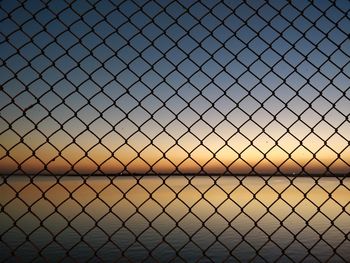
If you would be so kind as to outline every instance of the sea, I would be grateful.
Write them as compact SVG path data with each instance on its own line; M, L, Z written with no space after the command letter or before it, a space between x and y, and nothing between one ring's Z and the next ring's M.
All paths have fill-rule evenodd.
M125 175L103 176L58 176L49 175L27 176L22 175L12 176L0 176L0 262L181 262L350 262L350 177L276 176L218 176L176 176Z

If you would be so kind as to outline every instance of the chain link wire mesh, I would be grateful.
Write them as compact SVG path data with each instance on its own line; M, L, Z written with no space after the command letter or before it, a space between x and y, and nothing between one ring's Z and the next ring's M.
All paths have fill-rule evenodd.
M350 170L350 79L349 1L131 1L62 1L0 1L0 174L0 261L149 261L350 262L350 181L348 177Z

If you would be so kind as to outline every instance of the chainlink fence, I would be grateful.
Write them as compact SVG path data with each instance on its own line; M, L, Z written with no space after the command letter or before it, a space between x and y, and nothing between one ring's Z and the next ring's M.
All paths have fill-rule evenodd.
M44 261L140 261L325 262L350 262L350 91L350 2L345 0L333 1L208 1L138 1L80 0L22 1L0 1L0 174L0 258L1 262Z

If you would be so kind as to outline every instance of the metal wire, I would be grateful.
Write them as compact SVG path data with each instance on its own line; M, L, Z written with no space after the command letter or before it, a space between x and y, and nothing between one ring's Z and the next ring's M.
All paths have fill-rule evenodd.
M0 1L0 143L1 203L0 260L5 261L123 261L280 261L291 262L314 261L319 262L330 261L349 262L349 227L343 223L349 221L350 127L350 78L349 1L108 1L28 1ZM101 239L95 240L96 231Z

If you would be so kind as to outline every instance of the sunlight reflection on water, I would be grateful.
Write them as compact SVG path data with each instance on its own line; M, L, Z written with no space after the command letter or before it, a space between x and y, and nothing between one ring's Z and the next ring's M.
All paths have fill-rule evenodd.
M31 261L40 259L39 253L49 261L92 260L114 261L123 259L137 261L147 259L159 261L169 261L177 257L187 261L206 260L221 261L225 260L256 261L325 261L331 258L332 262L343 262L349 260L348 252L350 248L349 236L350 226L350 178L318 178L258 177L210 176L188 177L182 176L164 177L154 176L134 177L130 176L116 177L66 177L38 176L33 178L16 176L2 181L0 187L0 201L2 209L0 216L0 261L10 257L12 251L20 261Z

